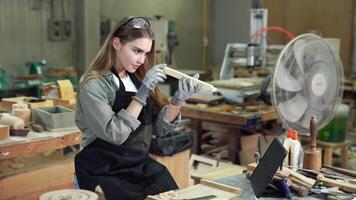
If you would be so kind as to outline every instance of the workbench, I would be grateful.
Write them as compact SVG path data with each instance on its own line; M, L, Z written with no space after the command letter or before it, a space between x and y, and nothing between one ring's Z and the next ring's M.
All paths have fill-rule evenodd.
M233 187L242 190L238 197L231 198L235 200L244 199L256 199L250 182L245 176L242 171L246 169L246 167L238 165L227 165L219 167L210 169L203 172L195 173L190 176L196 181L207 180ZM194 197L205 196L210 194L219 195L219 192L214 191L204 192L199 191L201 187L201 183L178 191L177 193L183 196L189 194ZM318 199L311 196L306 197L298 197L298 199L307 199L309 200ZM264 200L281 199L281 198L261 197L258 199Z
M31 132L25 137L18 137L12 136L8 139L0 141L0 164L7 167L9 163L23 163L23 167L15 168L9 171L7 168L1 169L0 178L0 199L37 199L42 194L49 191L67 188L74 188L74 181L73 177L74 171L74 164L72 154L61 157L57 160L44 157L45 154L38 155L35 153L50 152L57 149L61 149L65 147L80 144L82 135L78 129L73 129L73 130L53 132ZM34 158L39 160L36 162L28 160ZM26 159L26 163L22 161Z
M202 122L204 121L216 123L221 124L229 128L228 135L228 154L229 160L235 163L239 163L239 155L240 143L239 139L241 134L241 130L254 131L256 130L256 127L277 119L277 114L273 109L253 111L248 112L244 111L235 111L235 105L222 104L210 106L202 106L191 104L186 104L181 108L182 117L191 119L192 128L193 128L196 135L193 147L192 152L196 154L201 154L202 136Z
M31 167L26 166L22 169L16 170L16 172L7 173L0 172L0 199L37 199L42 194L49 191L68 188L74 188L74 166L73 157L69 157L68 159L56 161L55 163L39 163L41 166ZM80 144L82 138L82 134L78 128L73 130L54 132L31 132L25 137L16 137L12 136L8 139L4 140L0 140L0 162L7 162L7 161L31 154L45 152L63 148L69 146ZM189 186L189 161L190 149L171 156L162 157L162 156L151 155L151 157L166 166L181 189ZM176 165L183 165L177 169Z
M73 130L53 132L41 132L39 133L35 132L31 132L25 137L18 137L12 136L8 139L0 141L0 161L6 159L12 158L25 155L31 153L38 153L58 149L73 145L80 144L81 140L81 133L78 128Z

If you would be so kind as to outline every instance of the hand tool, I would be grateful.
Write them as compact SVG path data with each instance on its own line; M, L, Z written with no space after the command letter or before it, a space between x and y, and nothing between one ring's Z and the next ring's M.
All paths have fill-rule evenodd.
M330 187L337 187L341 190L346 192L355 193L356 193L356 185L354 184L347 183L342 181L339 181L324 177L322 174L320 174L317 176L317 180L323 182L325 186Z
M310 147L304 151L304 162L303 164L304 168L309 169L315 170L319 171L321 167L321 154L320 150L317 149L316 141L317 131L317 127L316 116L312 116L310 122Z
M356 197L356 194L345 193L341 191L337 188L323 188L321 189L313 188L310 190L312 193L319 194L323 194L330 195L338 197L349 197L349 199L354 199L352 198Z

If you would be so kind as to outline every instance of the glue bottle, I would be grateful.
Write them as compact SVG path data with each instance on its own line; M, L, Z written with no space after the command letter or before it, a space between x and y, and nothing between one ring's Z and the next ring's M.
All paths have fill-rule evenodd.
M300 166L300 157L301 153L300 152L302 151L301 144L300 144L297 131L293 130L290 151L291 149L290 158L290 163L291 167L293 170L297 170Z
M290 165L290 152L292 143L293 131L292 129L288 129L286 138L283 143L284 148L287 150L287 154L284 160L284 164L286 165Z

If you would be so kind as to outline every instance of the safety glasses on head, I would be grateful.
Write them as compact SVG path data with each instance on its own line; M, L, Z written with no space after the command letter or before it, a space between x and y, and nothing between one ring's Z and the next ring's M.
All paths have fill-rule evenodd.
M150 23L147 18L141 17L130 17L132 18L128 18L127 21L122 24L122 26L129 26L130 28L145 29L150 28Z

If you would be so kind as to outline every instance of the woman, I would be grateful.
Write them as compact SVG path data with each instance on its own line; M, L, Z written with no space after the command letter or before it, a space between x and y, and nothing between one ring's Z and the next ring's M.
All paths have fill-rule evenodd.
M154 194L178 188L176 184L166 168L148 156L148 152L152 135L163 136L178 126L180 122L179 108L185 100L201 88L194 86L188 78L179 80L179 87L170 101L161 96L157 88L158 83L164 82L166 75L163 69L166 65L162 64L154 66L155 60L154 35L150 28L149 20L141 17L126 17L112 30L87 72L81 77L78 94L78 100L76 114L76 124L83 133L82 149L75 158L75 169L80 189L94 190L96 186L100 185L107 199L143 199L150 194Z

